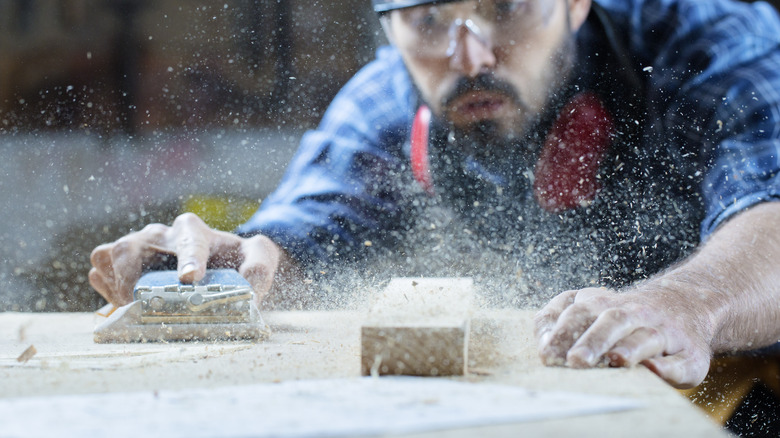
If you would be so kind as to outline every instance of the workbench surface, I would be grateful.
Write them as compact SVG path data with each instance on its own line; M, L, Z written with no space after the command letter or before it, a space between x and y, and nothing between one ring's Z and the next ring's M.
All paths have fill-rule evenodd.
M173 391L298 380L356 378L360 376L360 326L365 314L351 311L295 311L263 313L273 332L268 340L261 342L94 344L91 330L101 318L90 313L0 313L0 402L13 398L80 394ZM544 367L538 358L532 332L532 311L490 311L476 319L470 347L469 374L453 380L518 386L537 391L565 391L632 398L640 402L642 407L625 411L550 420L423 433L415 436L555 436L601 437L610 436L655 437L663 435L694 437L728 436L725 432L675 390L644 368L578 370ZM16 360L31 345L38 352L24 363ZM42 411L37 421L46 421L46 413Z

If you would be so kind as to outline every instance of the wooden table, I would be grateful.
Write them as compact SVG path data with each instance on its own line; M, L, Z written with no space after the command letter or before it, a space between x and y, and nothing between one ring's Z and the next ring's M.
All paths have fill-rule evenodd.
M0 313L0 398L137 391L180 390L192 388L209 388L292 380L360 377L359 328L365 314L349 311L269 312L263 315L274 332L269 340L259 343L243 342L97 345L92 342L92 329L100 317L86 313L52 313L48 314ZM714 437L728 435L675 390L644 368L576 370L544 367L538 359L532 334L531 313L526 311L491 311L488 316L490 330L483 330L483 335L473 336L470 354L470 373L459 380L517 385L537 391L561 390L632 398L642 402L644 407L624 412L438 432L415 435L428 437L505 436L559 436L598 437L612 436L655 437L664 435L694 437ZM32 344L38 353L24 363L16 360ZM46 421L46 413L41 413L40 421Z

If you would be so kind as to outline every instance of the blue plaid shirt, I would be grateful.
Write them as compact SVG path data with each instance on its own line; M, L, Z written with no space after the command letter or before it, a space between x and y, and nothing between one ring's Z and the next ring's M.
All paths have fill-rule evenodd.
M654 132L653 142L660 136L683 151L697 150L702 175L692 175L699 182L706 209L700 229L702 241L728 218L756 204L780 198L780 23L774 9L766 3L747 4L723 0L600 0L600 4L610 13L619 40L623 41L640 76L644 78L647 106L645 128ZM261 233L270 237L302 262L332 260L334 256L344 257L345 248L360 248L378 229L393 229L405 214L396 194L377 190L377 181L396 177L399 170L408 172L408 138L417 101L413 86L397 50L386 46L337 94L317 129L304 134L299 149L277 189L264 202L253 217L236 231L243 235Z

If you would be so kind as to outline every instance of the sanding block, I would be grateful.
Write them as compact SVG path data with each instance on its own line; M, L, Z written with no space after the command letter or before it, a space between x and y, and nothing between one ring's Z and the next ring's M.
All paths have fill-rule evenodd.
M263 320L254 301L254 293L249 282L233 269L208 270L202 280L192 284L180 284L177 271L153 271L141 276L133 291L133 302L106 313L108 317L94 328L94 342L99 343L124 342L142 342L203 340L265 339L271 332Z

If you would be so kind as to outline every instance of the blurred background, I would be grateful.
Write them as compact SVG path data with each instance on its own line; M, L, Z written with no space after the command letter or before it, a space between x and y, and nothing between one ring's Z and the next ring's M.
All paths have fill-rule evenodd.
M212 226L228 231L247 218L276 185L305 130L315 126L329 101L346 81L372 57L383 36L367 0L0 0L0 257L0 311L80 311L97 309L104 302L87 284L90 251L100 243L112 241L151 222L168 223L181 212L196 211Z
M93 310L104 303L87 283L90 251L100 243L112 241L151 222L169 222L183 211L195 211L213 226L228 231L247 218L277 184L304 130L315 126L327 104L344 83L373 56L382 36L368 0L235 0L209 1L161 0L0 0L0 203L0 310L65 311Z

